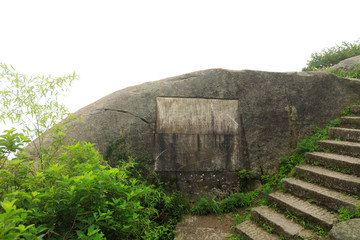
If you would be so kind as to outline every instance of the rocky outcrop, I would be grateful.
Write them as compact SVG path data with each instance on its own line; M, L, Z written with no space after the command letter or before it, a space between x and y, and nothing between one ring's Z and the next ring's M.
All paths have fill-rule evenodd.
M349 58L346 59L333 66L332 69L337 70L343 69L344 70L350 70L357 65L360 64L360 55L358 56L356 56Z
M277 73L245 70L235 71L220 69L211 69L186 74L158 81L146 83L117 91L75 112L81 119L71 123L71 129L68 133L69 138L96 143L96 147L103 153L109 142L125 137L126 148L136 156L155 158L156 170L172 173L172 177L180 184L179 188L187 188L193 191L191 187L195 182L212 182L210 187L227 188L237 181L234 171L239 168L250 168L258 174L271 174L276 171L281 157L288 154L298 141L316 126L323 127L331 120L337 117L342 108L360 99L360 80L340 78L323 72L305 72ZM214 174L220 172L225 173L221 176Z

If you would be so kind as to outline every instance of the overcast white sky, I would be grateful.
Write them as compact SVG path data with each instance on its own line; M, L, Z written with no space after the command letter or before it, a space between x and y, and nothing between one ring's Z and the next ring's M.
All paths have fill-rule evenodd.
M45 75L50 74L60 76L76 72L80 78L64 101L72 112L114 91L144 82L157 80L194 71L212 68L221 68L239 70L246 69L270 71L301 71L312 53L345 41L352 42L360 38L359 23L360 0L300 0L251 0L247 1L217 0L183 0L179 1L165 0L135 0L121 1L101 0L96 1L86 0L0 0L0 62L13 65L17 71L27 74Z

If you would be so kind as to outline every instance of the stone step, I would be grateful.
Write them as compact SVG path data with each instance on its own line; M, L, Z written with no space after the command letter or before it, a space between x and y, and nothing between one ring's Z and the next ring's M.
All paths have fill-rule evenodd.
M249 220L240 224L235 227L235 230L239 233L246 236L248 239L255 240L280 240L281 238L279 236L272 234L269 233L262 228L257 225L253 221Z
M332 213L324 208L308 202L292 195L287 193L279 192L269 194L269 201L276 204L281 208L289 211L293 214L299 217L304 217L308 221L316 225L321 225L324 229L329 230L337 221L337 214Z
M354 105L350 107L350 112L356 115L360 115L360 105Z
M272 227L277 234L284 237L286 239L299 239L297 238L306 239L317 239L317 236L311 231L306 229L301 225L296 223L285 217L285 216L266 206L261 206L252 209L251 212L253 217L259 222L264 223Z
M326 166L343 169L354 175L360 176L360 158L358 158L342 155L330 153L320 152L308 152L310 153L306 153L306 162L310 164L318 164L322 166Z
M329 135L331 139L340 139L344 141L347 141L360 142L360 129L342 128L334 127L329 129Z
M344 141L326 140L322 140L317 142L318 146L321 148L327 149L335 153L344 155L356 157L360 157L360 143L359 143Z
M360 127L360 117L341 117L341 125L342 127L351 128L355 128L359 129Z
M345 194L314 184L295 178L287 178L282 180L282 187L288 192L298 197L305 199L311 199L316 202L329 208L336 211L341 208L345 208L352 211L356 212L356 205L360 204L360 200L355 199L355 198Z
M299 175L300 177L330 188L345 192L346 192L358 195L360 194L360 178L356 176L342 173L326 169L325 168L308 165L295 166L295 173Z

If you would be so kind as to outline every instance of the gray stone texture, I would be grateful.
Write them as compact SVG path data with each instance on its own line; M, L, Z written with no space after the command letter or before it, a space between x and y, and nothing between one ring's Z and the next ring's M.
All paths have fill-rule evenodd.
M321 72L304 72L278 73L255 71L235 71L220 69L210 69L186 74L158 81L146 83L117 91L77 111L73 115L81 117L81 120L72 123L68 138L96 143L96 148L103 152L110 141L114 141L125 136L127 148L132 151L134 155L152 158L157 156L155 140L156 128L156 97L176 97L210 99L236 99L239 103L239 113L242 117L242 126L245 141L241 144L248 152L250 166L256 173L270 174L276 171L281 156L287 155L290 151L303 136L310 133L314 126L324 127L331 120L338 116L342 108L360 99L360 81L351 79L339 78L333 75Z
M325 168L309 165L301 165L295 167L295 173L302 177L306 179L322 185L330 187L334 189L347 192L351 194L356 194L356 195L360 194L360 178L356 176L342 173L340 172L329 170Z
M360 115L360 105L354 105L350 107L350 109L351 113L355 114Z
M328 208L336 211L341 208L346 208L352 211L356 211L357 204L360 204L360 201L353 197L349 195L327 188L295 178L286 178L282 180L282 186L287 192L292 194L295 196L305 199L311 199L315 202L327 207Z
M331 140L322 140L317 142L317 143L320 148L327 149L334 153L350 156L358 158L360 157L360 143L356 142L341 141Z
M358 56L356 56L349 58L346 59L333 66L332 68L336 70L343 69L348 69L346 70L353 68L355 65L360 64L360 55Z
M308 221L321 226L328 230L337 222L337 214L330 212L326 209L299 198L287 193L278 192L273 193L269 194L269 200L270 202L278 205L278 207L285 210L286 209L296 215L304 216L306 219Z
M282 236L286 239L299 239L297 238L306 239L315 239L317 235L311 231L304 229L304 227L298 224L287 218L282 214L277 212L271 208L266 206L260 206L252 209L251 212L252 216L258 221L266 224L272 227L277 234Z
M360 159L349 156L323 152L308 152L310 153L306 153L306 159L307 163L337 168L343 169L349 173L359 176L360 176Z
M246 239L255 240L279 240L281 239L279 236L272 234L269 233L252 221L250 220L243 222L235 227L235 230L245 236L246 236Z
M360 117L342 117L341 120L341 126L344 127L359 129L360 129Z
M360 130L358 129L339 128L336 128L334 127L329 129L329 135L331 138L332 139L340 139L344 141L347 141L360 142Z
M95 147L103 154L109 142L125 137L125 150L136 156L156 159L153 167L183 191L194 193L202 191L212 194L220 188L221 194L233 192L238 184L235 170L239 168L251 169L258 175L276 173L281 157L288 155L300 139L309 134L315 126L325 127L328 122L336 118L344 107L360 99L360 80L340 78L324 72L302 72L278 73L246 70L238 71L219 69L210 69L186 74L122 89L106 96L74 113L80 119L70 123L67 138L95 143ZM169 99L168 104L178 104L178 109L182 108L176 121L176 107L174 113L169 113L169 108L162 112L159 108L166 106L160 100ZM200 109L186 110L186 106L191 107L200 106ZM184 99L189 99L189 103L185 103ZM182 101L174 101L177 97ZM191 121L184 126L185 121ZM183 144L179 149L179 143Z
M358 217L357 219L353 219L339 223L334 226L329 233L329 236L331 240L356 240L360 239L360 220Z

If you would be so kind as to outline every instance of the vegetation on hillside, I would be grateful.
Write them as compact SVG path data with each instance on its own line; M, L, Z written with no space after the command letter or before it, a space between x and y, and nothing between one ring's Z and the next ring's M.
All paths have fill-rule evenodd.
M319 52L313 53L311 55L311 59L307 62L307 66L303 68L303 71L312 71L320 69L327 68L333 66L343 60L352 57L360 55L360 40L356 40L358 41L352 42L354 43L344 42L340 45L336 45L332 47L325 48Z
M311 54L311 59L307 62L307 66L302 69L304 71L322 71L329 72L336 75L340 77L352 78L356 78L360 79L360 64L356 65L350 69L335 69L331 67L346 59L352 57L360 55L360 39L352 43L344 42L340 45L336 45L332 47L326 48L318 52Z

